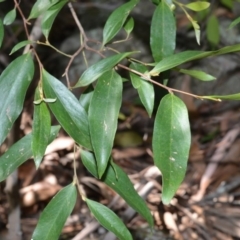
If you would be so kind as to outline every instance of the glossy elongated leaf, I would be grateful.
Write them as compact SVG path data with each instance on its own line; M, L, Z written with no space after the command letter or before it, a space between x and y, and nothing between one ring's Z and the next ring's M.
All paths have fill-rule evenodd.
M16 169L23 163L27 160L33 156L33 154L31 146L32 138L32 134L30 133L18 141L7 150L0 158L0 182L4 180ZM59 131L60 127L61 126L54 126L51 128L51 132L48 143L51 143L56 137Z
M213 46L217 46L219 44L220 38L219 27L219 23L217 17L215 15L211 15L213 16L210 16L207 22L207 39Z
M61 0L61 1L50 7L44 14L41 22L41 26L42 32L46 39L48 39L49 34L52 27L52 25L56 17L65 4L69 1L67 0Z
M122 60L130 55L134 53L135 52L125 52L127 53L122 53L111 56L107 58L103 59L89 67L89 68L85 70L79 80L73 88L86 86L90 84L102 76L101 75L110 70L117 64Z
M203 99L220 100L240 100L240 93L235 93L237 94L223 95L214 95L206 96L202 96Z
M157 62L168 56L173 54L175 48L176 30L176 25L175 18L173 15L173 13L170 8L165 1L161 1L161 3L157 6L152 18L151 26L150 43L152 54L155 61Z
M150 75L155 76L156 76L161 72L171 69L184 63L194 60L205 58L207 57L220 55L229 53L234 52L240 51L240 44L235 44L237 45L228 46L215 51L205 51L207 52L201 51L187 51L175 54L171 56L165 58L158 63L156 65L150 72Z
M3 24L5 25L9 25L13 23L16 18L16 10L15 8L13 9L7 13L3 20Z
M26 41L22 41L15 45L11 51L9 55L13 54L15 52L23 47L25 47L27 45L32 43L32 41L28 40L24 40Z
M131 235L131 234L122 221L114 212L105 206L97 202L93 201L89 199L86 199L86 202L90 210L99 223L108 230L112 232L121 240L131 240L133 239Z
M28 53L19 57L10 63L6 69L2 73L0 77L0 100L1 104L0 113L1 124L0 131L0 145L4 141L7 135L11 129L15 121L21 112L22 111L24 99L29 85L33 77L34 70L34 66L32 58L30 53Z
M51 119L49 111L45 102L43 100L40 104L36 105L37 104L34 105L33 122L33 128L32 133L33 137L32 142L32 148L34 159L34 163L35 161L36 168L38 168L44 155L46 149L49 141L49 138L51 130ZM35 92L35 100L36 100L40 99L40 95L39 88L37 88Z
M129 205L134 209L141 215L146 219L150 226L153 226L153 219L149 210L145 202L138 194L126 173L117 165L113 162L107 168L101 180L107 185L118 193L127 203ZM96 161L94 156L92 153L82 150L81 153L81 158L84 165L91 174L96 178L97 178L98 174Z
M87 112L88 112L89 106L93 95L94 89L92 85L89 85L87 89L82 93L81 94L79 101L80 103L86 111Z
M162 174L163 187L162 190L162 202L167 205L171 200L184 178L186 170L191 138L189 122L188 117L188 112L186 107L184 103L177 97L172 94L168 94L162 98L156 116L154 125L153 140L153 147L154 161L155 165L159 168Z
M140 99L142 103L146 109L150 117L151 117L154 105L154 89L152 83L143 79L139 76L131 72L130 71L130 75L133 86L137 89ZM130 68L142 73L144 73L148 71L148 69L144 65L137 63L131 63Z
M103 46L111 40L120 30L123 26L128 16L131 11L136 5L139 1L140 0L132 0L122 5L118 8L112 12L112 13L107 20L103 30Z
M28 20L31 19L36 18L38 17L48 9L55 4L61 0L37 0L33 6L31 10L30 15L28 18Z
M1 17L0 19L0 48L1 46L3 41L4 35L4 28L3 23Z
M234 27L238 24L240 23L240 17L237 18L233 21L232 22L229 26L229 29Z
M77 196L77 192L75 184L72 183L61 190L55 195L47 206L43 211L38 222L37 226L34 231L32 238L32 240L58 240L61 233L63 227L68 217L71 213L76 203Z
M99 177L101 178L107 167L113 145L113 143L117 127L117 122L120 108L122 100L122 80L120 76L114 70L110 70L104 74L100 77L95 88L89 108L89 125L92 145L93 147L97 162L98 172Z
M203 71L195 70L180 69L179 72L189 75L200 80L205 81L211 81L216 79L215 77L204 72Z
M89 131L89 126L88 122L87 113L73 94L67 89L65 85L51 75L43 69L43 87L46 98L57 99L54 103L49 103L48 105L56 118L61 125L68 134L79 144L83 146L88 149L92 149Z
M197 1L196 2L192 2L185 5L185 7L197 12L200 11L207 9L210 5L210 3L209 2Z

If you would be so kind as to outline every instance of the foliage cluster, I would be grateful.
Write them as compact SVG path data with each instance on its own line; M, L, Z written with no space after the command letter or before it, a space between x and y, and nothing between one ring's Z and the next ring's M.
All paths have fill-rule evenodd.
M149 116L153 113L155 96L153 84L167 90L168 94L163 97L157 109L154 125L152 145L155 165L160 169L162 176L162 200L164 204L169 204L185 175L191 139L190 127L187 109L183 101L173 93L182 91L167 86L167 78L163 84L152 78L170 70L181 72L203 81L213 81L214 77L202 71L183 69L179 66L190 61L240 51L240 44L230 46L214 51L196 51L191 50L175 53L176 37L176 21L174 13L176 7L182 8L195 31L196 40L200 45L200 28L198 24L191 16L191 11L199 12L208 8L210 3L206 1L196 1L186 4L170 0L151 0L155 5L150 28L150 46L154 63L144 63L134 57L134 52L118 52L109 46L122 28L126 31L126 38L117 44L123 44L129 37L134 27L134 19L129 15L140 0L130 0L113 11L107 20L103 29L102 42L97 42L88 38L75 12L71 2L67 0L37 0L29 13L29 17L25 17L19 1L14 0L14 8L0 20L0 46L4 38L4 25L10 25L15 21L17 11L21 16L26 35L26 40L18 43L12 49L11 54L25 47L24 53L10 63L0 76L0 100L2 104L0 111L0 145L4 142L14 123L21 113L24 103L27 90L33 78L35 71L34 58L41 74L35 93L32 133L22 138L7 150L0 158L0 181L4 180L23 163L33 156L36 168L40 165L47 146L57 136L59 129L63 128L76 143L76 148L80 149L82 163L91 174L102 181L114 190L134 209L145 218L149 225L153 227L153 220L150 212L144 200L138 195L126 173L114 163L111 154L119 116L122 99L123 83L126 79L122 78L118 69L126 70L129 74L129 78ZM105 206L88 198L81 189L74 166L73 182L57 193L44 210L31 239L58 239L65 221L70 214L77 200L77 191L86 203L94 216L105 228L112 232L120 239L128 240L132 238L131 234L118 216ZM62 52L54 47L49 41L49 36L55 19L65 5L68 5L80 34L80 48L72 55ZM36 45L44 45L54 49L60 54L69 58L69 62L64 73L68 87L45 70L37 51ZM83 72L75 86L71 86L68 72L75 57L82 53L83 59L86 51L91 51L101 56L102 60L89 67ZM41 31L45 38L45 43L32 39L29 30L30 21L41 16ZM199 99L206 99L218 101L225 99L240 100L240 94L236 94L224 96L198 96L191 93L181 92ZM86 91L77 99L72 92L72 88L82 88ZM51 126L51 113L57 120L60 126ZM90 41L95 43L99 50L89 46ZM105 58L105 51L112 52L111 56ZM123 59L128 61L127 65L120 64ZM231 27L238 23L238 18Z

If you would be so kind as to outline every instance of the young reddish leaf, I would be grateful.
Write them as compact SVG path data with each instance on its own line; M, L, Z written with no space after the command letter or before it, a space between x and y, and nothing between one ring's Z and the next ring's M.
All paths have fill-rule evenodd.
M13 54L15 52L23 47L25 47L27 45L32 43L33 42L29 40L25 40L25 41L20 42L14 46L9 55Z
M0 145L4 141L7 135L11 129L15 121L21 112L23 107L23 103L25 98L26 92L33 77L34 71L34 66L32 58L30 53L28 53L19 57L10 63L6 69L2 73L0 77L0 100L1 104L0 113L1 124L0 131Z
M180 69L179 72L189 75L200 80L205 81L209 81L216 80L216 78L215 77L204 72L203 71L195 70Z
M44 14L41 21L41 26L42 32L46 39L48 39L49 34L52 27L54 21L56 17L60 11L63 7L69 0L61 0L61 1L50 7Z
M136 5L139 1L140 0L132 0L122 5L118 8L112 12L112 13L107 20L103 30L103 46L111 40L120 30L123 26L128 16L131 11Z
M140 99L142 103L146 109L150 117L151 117L154 105L154 90L153 86L151 82L145 80L138 75L131 72L130 71L130 75L133 86L137 89ZM142 73L144 73L148 71L148 70L144 65L137 63L131 63L130 68Z
M43 87L46 98L57 99L54 103L49 103L48 105L56 118L60 124L69 135L79 144L86 148L91 150L92 148L89 131L88 119L86 111L84 109L76 98L62 83L47 72L43 69Z
M172 55L175 49L176 27L176 21L172 11L165 1L161 1L161 3L157 6L152 18L151 26L150 43L152 54L155 61L157 62L170 55Z
M0 182L4 180L16 169L23 163L27 160L33 156L32 148L31 147L32 139L32 134L28 134L13 145L0 157ZM48 143L51 143L56 137L59 131L60 127L61 126L54 126L51 128L51 132Z
M187 62L204 58L208 57L213 56L221 55L233 52L237 52L240 51L240 44L235 44L237 45L228 46L215 51L205 51L207 52L201 51L188 51L182 52L169 56L165 58L155 65L155 66L150 72L151 77L152 76L156 76L160 74L159 73L173 68Z
M200 11L204 10L208 8L209 8L210 4L209 2L197 1L196 2L192 2L185 5L185 7L192 10L197 12Z
M37 0L33 6L31 10L30 15L28 18L28 20L35 18L36 18L46 11L48 9L55 4L61 0Z
M13 9L7 13L3 20L3 24L5 25L9 25L13 23L16 18L16 10L15 8Z
M105 206L97 202L93 201L89 199L86 199L86 202L90 210L99 223L108 230L112 232L121 240L131 240L133 239L131 235L131 234L122 221L115 213Z
M130 55L134 53L135 52L126 52L128 53L123 53L117 54L101 60L98 62L94 64L84 71L82 75L74 87L73 88L86 86L90 84L96 80L102 75L106 72L110 70L117 64L122 60Z
M117 121L122 99L122 79L114 70L110 70L104 74L100 77L95 88L89 108L89 125L92 145L93 147L97 162L99 177L101 178L106 169L110 157L114 139L117 127Z
M38 222L37 226L34 231L32 238L32 240L58 240L61 233L63 227L68 217L71 213L76 203L77 195L77 193L76 186L72 183L61 190L55 195L47 206L43 211Z
M1 46L3 41L4 35L4 28L3 23L1 18L0 20L0 48Z
M37 104L34 105L33 122L33 128L32 133L33 137L32 142L32 148L34 159L34 163L35 161L36 168L38 168L44 155L46 149L48 145L50 133L51 131L51 119L49 111L45 102L43 100L40 104L36 105ZM36 100L40 99L40 95L39 88L37 88L35 92L35 100Z
M187 109L184 103L177 97L172 94L168 94L162 98L156 116L154 125L153 140L153 149L154 161L155 165L159 168L162 174L163 187L162 190L162 202L165 204L169 204L176 191L180 185L183 180L186 171L187 163L191 140L190 128L189 124L188 113Z
M145 218L151 227L153 226L153 219L151 214L144 200L139 196L128 176L120 167L113 162L107 167L107 168L101 180L107 185L118 193L127 203L129 205ZM81 153L81 158L84 165L91 174L96 178L97 178L98 174L97 168L96 161L93 154L89 152L82 150Z

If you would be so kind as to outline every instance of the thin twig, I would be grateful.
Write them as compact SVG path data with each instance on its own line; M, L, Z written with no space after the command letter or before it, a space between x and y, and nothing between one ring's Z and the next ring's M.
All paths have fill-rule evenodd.
M181 90L176 89L168 87L167 86L162 84L158 82L153 80L146 75L130 68L121 64L116 65L121 68L125 69L136 74L140 76L144 79L148 81L165 89L170 92L177 92L187 95L191 96L198 99L204 99L202 98L204 97L200 96L186 92L185 92Z
M71 56L70 61L69 61L64 73L63 76L67 76L66 77L67 84L69 89L71 89L71 86L69 76L69 70L72 63L77 55L81 53L81 52L84 48L84 45L83 45Z
M87 42L88 40L88 39L82 26L74 9L71 2L69 2L68 5L69 8L73 17L75 22L84 38L84 41Z

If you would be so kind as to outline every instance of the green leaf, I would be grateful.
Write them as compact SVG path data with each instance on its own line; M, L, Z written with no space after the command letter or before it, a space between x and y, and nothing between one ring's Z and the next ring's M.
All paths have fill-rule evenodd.
M121 240L131 240L133 239L131 235L131 234L122 221L115 213L105 206L97 202L93 201L89 199L86 199L86 202L90 210L94 216L103 227L112 232Z
M189 75L200 80L205 81L209 81L216 80L216 78L215 77L204 72L203 71L195 70L180 69L179 72Z
M210 4L211 3L200 1L195 1L197 2L192 2L188 4L184 5L185 7L194 11L198 12L206 9L209 8Z
M67 0L62 0L56 4L52 6L45 12L41 21L41 26L42 32L46 39L48 39L50 31L52 27L54 21L56 17L65 4L69 1Z
M173 54L175 48L176 30L176 25L175 18L173 15L173 13L169 7L165 2L166 1L161 1L161 2L157 7L153 15L151 25L150 44L153 57L156 62L157 62L168 56Z
M97 162L99 177L101 178L107 167L108 163L111 153L113 145L115 135L117 127L118 117L122 99L122 79L114 70L110 70L104 74L100 77L95 88L89 108L89 125L92 144L96 158Z
M187 51L178 53L165 58L156 64L156 65L150 72L151 77L152 76L156 76L160 74L159 73L173 68L187 62L194 60L196 60L212 56L222 55L228 53L240 51L240 44L235 44L237 45L228 46L215 51L205 51L207 52L201 51Z
M217 46L219 44L220 38L219 27L219 23L217 17L215 15L211 15L207 22L207 40L209 41L212 46Z
M127 39L132 31L133 31L134 27L134 20L131 16L124 25L124 30L125 30L127 34Z
M221 95L223 96L219 95L204 96L200 97L204 99L217 100L240 100L240 93L236 93L238 94L225 95Z
M88 112L89 106L93 95L94 89L92 85L89 85L86 90L82 93L81 94L79 101L80 103L86 111L87 112Z
M154 3L156 5L158 5L160 2L160 0L151 0L153 4Z
M142 103L146 109L150 117L151 117L154 105L154 90L153 86L151 82L145 80L139 76L131 72L130 71L130 75L133 86L137 89L140 99ZM130 68L142 73L144 73L148 71L148 70L144 65L137 63L131 63Z
M162 190L162 202L165 204L169 204L176 191L180 185L183 180L186 171L187 163L191 140L190 128L189 123L188 116L188 112L186 107L184 103L177 97L172 94L168 94L162 98L156 116L154 125L153 140L153 149L154 161L155 165L159 168L162 174L163 187Z
M15 8L13 9L7 13L3 20L3 24L5 25L9 25L13 23L16 18L16 10Z
M107 168L101 180L107 185L118 193L127 203L129 205L145 218L147 222L148 222L150 226L153 226L153 219L149 210L144 200L139 196L128 176L119 166L112 162ZM92 174L96 179L98 175L96 161L93 154L89 152L82 150L81 151L81 158L84 165L91 174Z
M234 27L238 24L240 23L240 17L237 18L233 21L232 22L229 26L229 29Z
M23 47L24 47L29 44L30 44L34 42L30 40L24 40L26 41L22 41L15 45L11 51L9 55L13 54L15 52Z
M220 0L221 4L230 9L231 11L233 8L233 3L236 1L230 0Z
M56 102L48 104L51 110L56 118L60 124L69 135L79 144L90 150L92 149L89 130L88 120L87 113L73 94L58 80L51 75L45 70L43 70L43 87L46 98L53 98L51 99L57 98Z
M40 104L36 105L34 105L33 124L33 128L32 133L33 137L32 142L32 148L34 159L34 163L35 161L36 168L38 168L41 162L44 155L46 149L48 145L50 133L51 131L51 119L49 111L45 102L43 100ZM40 95L39 88L37 88L35 92L35 100L39 99Z
M122 60L130 55L134 53L135 52L125 52L127 53L123 53L117 54L101 60L98 62L94 64L84 71L82 75L74 87L73 88L86 86L90 84L96 80L102 75L106 72L110 70L117 64Z
M37 226L34 231L32 238L32 240L58 240L61 233L63 227L68 217L71 213L76 203L77 197L77 192L75 184L72 183L61 190L55 195L47 206L43 211L38 222Z
M30 133L18 141L7 150L0 158L0 182L4 180L16 169L23 163L27 160L33 156L31 145L32 141L32 134ZM49 138L49 142L47 143L51 143L56 137L59 131L60 127L61 126L53 126L51 129L51 134Z
M103 42L102 44L103 46L111 40L120 30L123 26L128 16L131 11L136 5L139 1L140 0L132 0L122 5L118 8L112 12L112 13L107 20L103 30Z
M0 144L2 144L13 125L15 121L21 112L23 108L23 103L25 98L26 92L33 77L34 71L34 66L32 58L30 53L28 53L19 57L10 63L6 69L2 73L0 77L0 100L1 104L0 113L1 124L0 133Z
M3 23L1 17L0 19L0 46L1 48L4 37L4 28Z
M31 10L30 15L28 18L28 20L39 17L39 16L47 10L52 6L61 0L37 0L33 6Z

